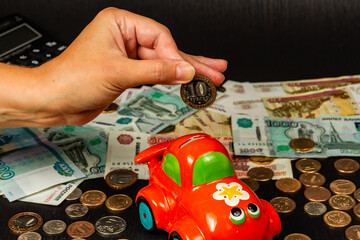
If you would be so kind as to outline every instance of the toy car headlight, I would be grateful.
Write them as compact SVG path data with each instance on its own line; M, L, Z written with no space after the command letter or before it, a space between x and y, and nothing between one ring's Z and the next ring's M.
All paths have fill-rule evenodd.
M230 213L230 218L233 223L237 225L239 225L243 223L244 223L244 222L246 218L246 216L243 210L239 208L235 207L234 209L233 207Z
M252 203L250 203L249 205L248 203L247 209L249 214L252 218L256 218L259 217L260 213L260 209L256 204Z

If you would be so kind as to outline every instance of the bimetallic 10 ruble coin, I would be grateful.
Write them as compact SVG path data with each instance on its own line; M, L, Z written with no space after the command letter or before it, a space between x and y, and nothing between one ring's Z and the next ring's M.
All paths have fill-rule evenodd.
M311 240L311 238L304 234L298 233L293 233L288 235L283 239L286 240Z
M351 222L351 216L347 213L346 212L337 210L333 210L326 213L325 214L323 217L324 222L330 227L335 228L339 228L344 227L350 224Z
M323 187L319 186L313 186L315 187L310 187L306 189L305 188L304 194L305 198L313 202L324 202L328 200L331 196L331 192L327 189Z
M49 235L53 235L60 234L65 231L66 227L67 226L65 222L61 220L51 220L45 223L44 224L42 228L45 233Z
M267 181L272 179L274 175L273 169L272 171L271 169L264 167L254 167L250 169L247 174L249 178L250 178L257 181Z
M27 232L22 234L16 239L19 240L41 240L42 238L40 234L36 232Z
M107 174L105 179L107 184L112 188L118 190L123 189L132 185L137 181L137 174L134 172L130 170L124 169L119 169L110 172Z
M115 194L117 195L113 195L108 198L105 203L106 207L111 211L116 212L123 211L127 209L131 206L133 202L131 198L131 197L128 196L124 194Z
M289 198L285 197L276 197L272 199L271 199L269 203L273 206L278 213L288 213L294 211L296 207L296 205L295 201Z
M290 141L289 145L294 151L299 152L307 152L312 150L315 146L315 144L313 140L306 138L295 138Z
M327 208L325 204L318 202L309 202L304 205L304 209L307 214L311 216L319 216L323 214L327 211Z
M295 165L295 166L297 170L303 173L308 172L306 173L311 173L318 172L321 168L321 163L318 161L314 159L307 158L303 158L303 159L298 160Z
M216 99L217 91L215 85L211 79L203 75L196 74L191 82L181 85L180 92L181 97L185 104L192 108L197 109L203 109L213 104Z
M70 218L79 218L84 216L88 213L89 209L88 207L80 203L75 203L66 207L65 212Z
M240 180L246 184L252 191L254 191L258 190L260 186L259 182L256 181L252 179L248 178L241 178Z
M294 193L300 190L301 188L301 182L294 178L282 178L278 180L275 183L276 188L285 193Z
M346 235L347 240L360 240L360 225L353 225L349 227L348 227L345 232L345 237Z
M355 192L356 188L356 185L352 182L348 180L344 179L338 179L331 182L329 187L331 191L335 194L344 194L349 195Z
M300 175L299 179L300 181L305 187L320 186L324 184L326 180L324 176L322 174L318 173L304 173Z
M8 222L8 226L11 230L13 232L16 234L21 234L26 232L30 232L38 230L42 225L43 224L43 220L41 216L39 214L31 212L22 212L17 214L10 218Z
M329 201L328 199L329 204L333 209L338 210L346 211L352 209L356 205L356 201L351 196L347 195L335 195L331 197L330 197Z
M87 238L91 236L95 231L95 228L93 224L87 221L76 221L78 222L74 222L68 226L67 230L67 234L72 238Z
M95 223L95 224L96 231L101 235L106 236L113 236L119 234L124 231L127 225L126 221L122 218L117 216L106 216L101 218Z
M339 159L334 162L334 166L337 171L341 173L348 174L354 173L359 170L360 166L360 164L356 161L354 159L346 158L343 158Z
M80 200L81 203L86 206L90 208L94 208L103 205L106 200L106 196L104 192L97 190L89 190L81 195Z

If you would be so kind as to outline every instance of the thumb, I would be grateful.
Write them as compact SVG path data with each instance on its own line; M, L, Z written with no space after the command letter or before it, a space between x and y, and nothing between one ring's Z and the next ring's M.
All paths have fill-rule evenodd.
M127 88L145 84L161 84L170 85L181 84L186 83L192 80L195 74L195 70L193 66L187 62L182 60L168 59L146 60L137 60L127 59L123 62L125 66L119 67L120 76L122 76L121 81L126 81L119 84L126 85Z

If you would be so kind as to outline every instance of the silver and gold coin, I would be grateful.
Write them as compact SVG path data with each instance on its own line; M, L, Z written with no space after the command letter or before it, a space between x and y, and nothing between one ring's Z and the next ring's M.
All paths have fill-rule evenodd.
M60 234L65 231L67 226L65 222L61 220L51 220L44 223L44 224L42 228L45 233L49 235L53 235Z
M70 205L65 208L65 213L71 218L80 218L84 216L88 213L89 209L88 207L80 203L75 203Z
M193 79L193 80L188 83L181 85L180 92L181 97L185 104L190 107L194 109L203 109L213 104L216 99L217 94L217 90L215 85L211 79L203 75L196 74Z
M329 187L331 191L335 194L344 194L349 195L354 193L356 189L356 185L352 182L348 180L344 179L338 179L331 182Z
M95 228L97 232L101 235L106 236L113 236L119 234L124 231L127 225L126 221L122 218L117 216L107 216L100 218L95 224Z
M341 228L346 226L350 224L351 222L351 216L347 213L343 211L335 210L325 213L325 214L323 217L324 222L330 227L333 228Z
M296 205L295 201L289 198L285 197L276 197L272 199L269 202L275 209L278 213L288 213L294 211L296 207Z
M310 151L315 147L315 143L313 140L306 138L295 138L290 141L289 145L294 151L299 152L306 152Z
M297 170L303 173L308 172L306 173L311 173L318 172L321 168L321 163L318 161L314 159L307 158L303 158L303 159L298 160L295 165L295 166Z
M98 207L104 204L106 200L106 194L103 192L99 190L89 190L82 194L80 198L80 202L84 205L90 208L93 208Z
M326 205L320 202L309 202L304 205L304 209L307 214L311 216L319 216L324 214L327 210L327 209Z
M328 199L329 204L333 209L338 210L346 211L352 209L356 204L356 203L355 199L348 195L335 195L331 197L330 197L329 201Z
M109 186L114 189L120 190L128 187L134 184L137 180L137 174L134 172L130 170L124 169L120 169L109 172L107 175L106 174L105 180L108 185Z
M254 180L259 181L267 181L272 179L274 175L273 169L272 171L271 169L264 167L254 167L250 169L249 169L247 173L248 177Z
M304 234L300 233L293 233L288 235L283 239L286 240L311 240L311 238Z
M334 162L334 166L337 171L341 173L348 174L354 173L358 171L360 167L360 165L356 160L348 158L340 158Z
M282 178L278 180L275 183L276 188L285 193L294 193L300 190L302 185L301 185L300 181L294 178Z
M21 212L11 217L9 221L8 222L8 226L11 230L13 232L16 234L20 234L28 232L32 232L37 230L41 227L43 223L43 219L42 218L39 214L32 212Z
M131 198L128 195L122 194L111 195L106 201L105 204L108 210L112 211L113 212L118 212L123 211L127 209L131 206L133 202Z

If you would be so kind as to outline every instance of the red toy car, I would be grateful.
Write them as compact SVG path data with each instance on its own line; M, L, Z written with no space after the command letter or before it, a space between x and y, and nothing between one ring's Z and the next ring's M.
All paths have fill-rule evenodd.
M192 134L153 146L143 151L135 157L135 163L142 163L147 162L151 175L149 185L140 190L136 197L136 203L142 225L148 230L162 229L169 232L169 239L176 240L228 240L232 239L251 240L268 240L281 232L281 222L278 214L271 204L264 200L260 200L250 188L237 179L227 151L221 143L207 134Z

